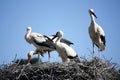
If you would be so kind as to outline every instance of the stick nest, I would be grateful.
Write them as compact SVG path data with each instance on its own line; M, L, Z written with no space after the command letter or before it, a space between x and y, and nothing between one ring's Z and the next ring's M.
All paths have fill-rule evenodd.
M29 65L23 64L20 63L20 61L16 63L8 64L1 67L0 72L0 80L119 80L120 78L120 73L116 71L116 65L115 65L109 61L107 60L101 60L100 58L96 57L94 57L94 58L90 60L84 59L81 60L81 62L69 62L71 63L56 62L52 63L44 62Z

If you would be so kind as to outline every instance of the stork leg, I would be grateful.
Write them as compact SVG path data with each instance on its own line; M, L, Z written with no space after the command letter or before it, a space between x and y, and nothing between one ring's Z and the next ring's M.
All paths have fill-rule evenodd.
M40 62L40 53L38 53L38 65Z
M27 65L29 65L31 60L31 56L28 55L28 60Z
M50 54L50 51L48 51L48 62L50 62L50 56L51 58Z
M95 51L94 46L94 42L93 44L93 56Z
M41 54L43 53L39 52L38 55L38 63L42 62L41 58Z
M37 49L36 48L36 52L38 55L38 63L42 62L41 61L42 49L41 51Z
M98 50L98 57L101 58L101 53L100 52L102 51Z

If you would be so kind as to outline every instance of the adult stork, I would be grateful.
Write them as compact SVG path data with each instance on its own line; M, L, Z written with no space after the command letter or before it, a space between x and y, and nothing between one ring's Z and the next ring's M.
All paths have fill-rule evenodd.
M89 27L89 34L93 44L93 54L94 52L94 45L96 45L97 46L99 51L101 51L105 50L106 45L105 34L101 26L98 25L95 21L94 17L98 18L97 17L95 13L94 13L93 9L89 9L89 13L91 18L91 23Z
M57 38L57 40L55 42L56 49L62 59L63 62L69 62L71 58L72 59L73 59L77 57L78 56L76 52L75 52L73 48L72 48L68 45L62 42L60 42L61 39L63 35L63 32L62 31L58 31L54 37L53 38L53 39Z
M55 46L53 45L53 41L48 37L44 35L38 33L30 32L32 31L31 27L27 27L27 32L25 36L26 41L30 44L33 44L37 49L34 51L30 51L28 54L28 65L30 63L31 57L35 54L41 53L39 54L42 55L46 52L48 52L49 56L49 60L50 58L50 52L54 50L55 50ZM37 59L40 60L40 59L41 58Z

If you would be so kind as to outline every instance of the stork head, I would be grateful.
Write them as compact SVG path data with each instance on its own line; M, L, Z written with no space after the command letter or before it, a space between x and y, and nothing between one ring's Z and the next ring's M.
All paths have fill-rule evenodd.
M31 29L31 27L27 27L27 31L30 31Z
M58 37L62 37L63 35L63 30L62 32L61 30L57 32L56 35Z
M93 15L97 18L96 14L95 14L93 9L89 9L90 16L91 15Z
M61 30L57 32L55 36L54 34L54 38L53 36L52 40L56 38L56 37L60 37L59 38L63 36L63 30L62 32Z

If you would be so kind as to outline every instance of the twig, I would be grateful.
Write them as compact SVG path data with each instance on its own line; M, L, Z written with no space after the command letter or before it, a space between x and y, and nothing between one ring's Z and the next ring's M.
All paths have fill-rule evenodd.
M21 58L16 65L14 67L12 71L12 73L17 66L18 66L21 61Z
M87 49L91 54L93 59L94 56L94 53L89 50L91 49L87 48Z
M27 79L28 80L30 79L28 77L25 72L24 74Z
M22 69L20 74L19 75L16 79L19 79L24 70L26 66L25 64L23 68L24 69Z
M17 57L17 53L16 53L13 61L11 61L15 63Z

